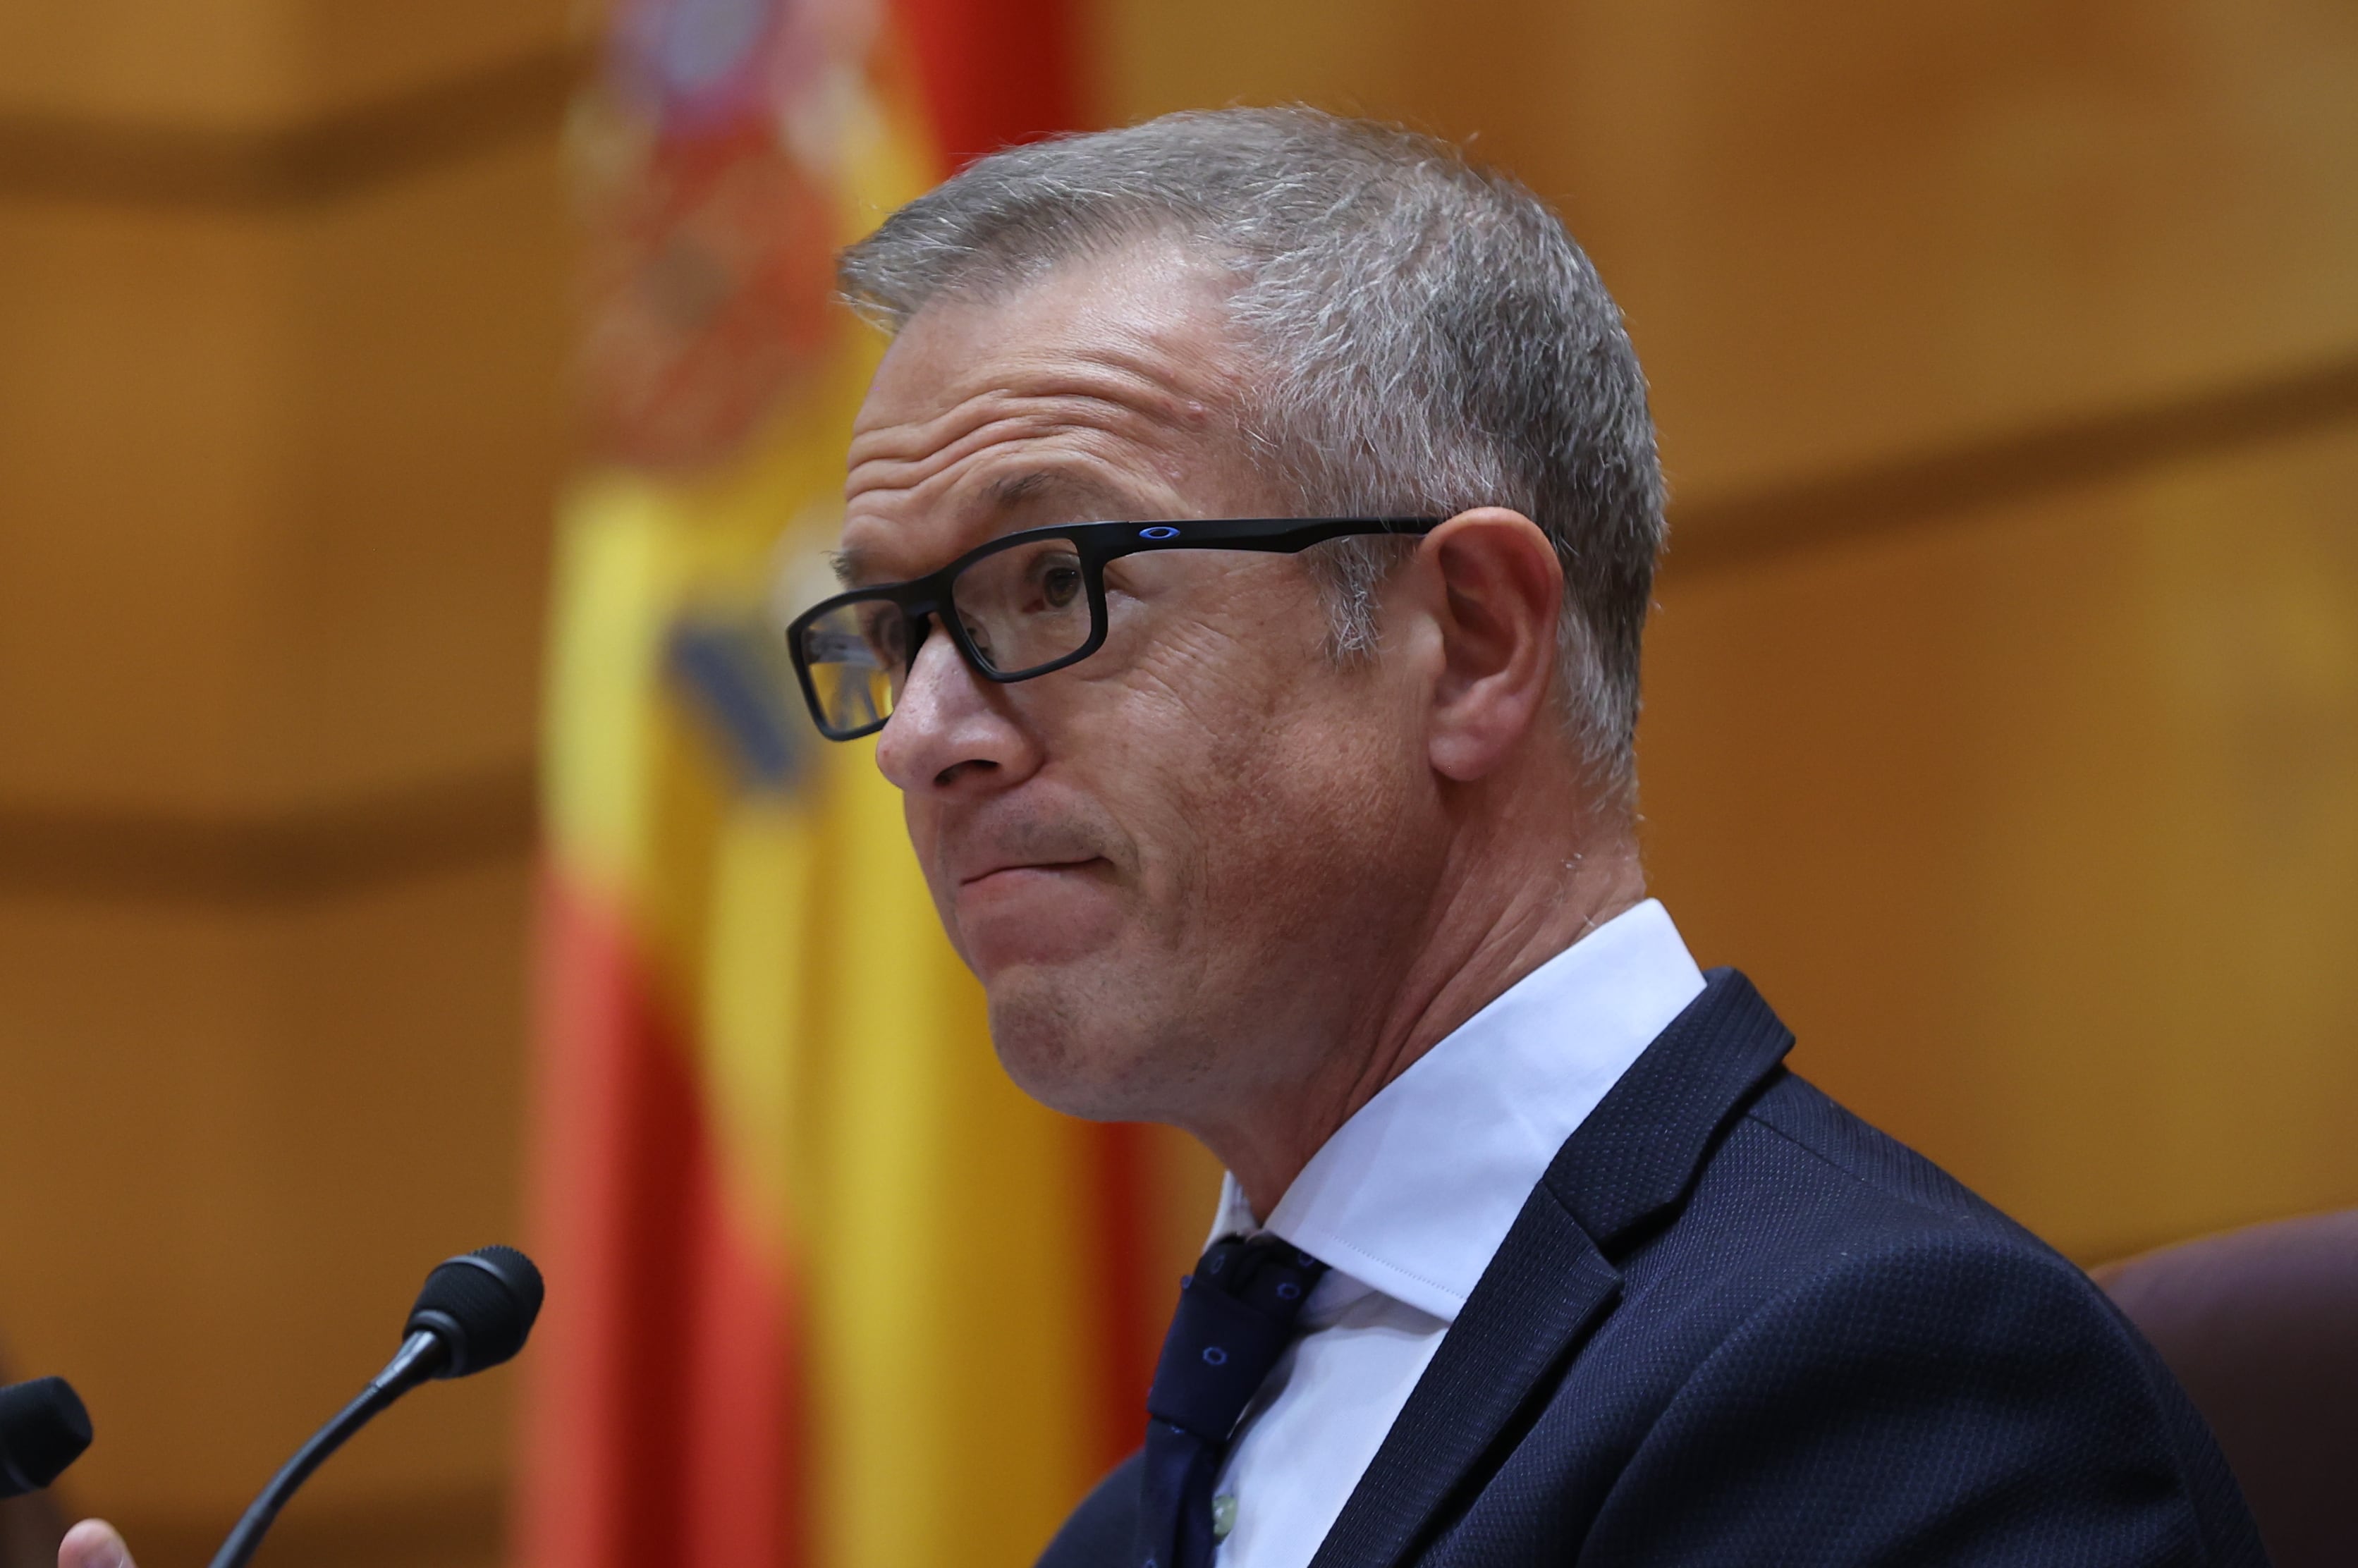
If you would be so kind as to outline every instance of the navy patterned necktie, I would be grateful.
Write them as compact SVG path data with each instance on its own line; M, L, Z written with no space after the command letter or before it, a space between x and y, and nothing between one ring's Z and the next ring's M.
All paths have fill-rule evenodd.
M1228 1443L1240 1417L1293 1336L1295 1320L1325 1265L1272 1236L1228 1239L1214 1244L1185 1280L1149 1396L1140 1540L1134 1562L1141 1568L1210 1568L1217 1540L1213 1517L1213 1489Z

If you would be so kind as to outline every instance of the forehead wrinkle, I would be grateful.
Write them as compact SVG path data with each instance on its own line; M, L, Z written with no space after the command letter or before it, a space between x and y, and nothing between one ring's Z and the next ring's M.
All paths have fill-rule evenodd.
M1218 351L1198 362L1169 341L1174 329L1124 324L1106 337L1082 343L1053 343L1032 350L1031 362L993 367L971 379L980 384L946 388L946 406L931 417L913 420L881 414L872 404L863 405L855 422L848 456L855 467L880 446L886 457L939 443L945 438L938 427L982 417L978 412L1003 403L1019 406L1036 401L1069 403L1077 412L1098 407L1118 416L1139 416L1176 428L1201 428L1214 417L1206 395L1229 393L1238 377L1227 353Z
M886 412L881 424L873 404L863 405L855 421L849 450L855 462L865 449L883 445L888 450L934 438L936 427L975 416L968 411L1000 404L1066 403L1077 408L1102 407L1152 419L1177 427L1200 427L1212 417L1205 395L1227 392L1237 378L1227 365L1193 367L1211 373L1194 377L1176 354L1127 351L1115 344L1072 351L1056 362L997 368L980 385L945 388L946 406L929 418L913 420ZM1215 384L1190 386L1190 380L1207 380Z
M848 500L917 491L983 454L1014 455L1017 450L1049 444L1103 460L1108 441L1159 456L1185 430L1123 402L1064 395L1036 397L1005 397L995 393L989 406L963 406L913 431L876 433L878 439L855 444L845 492Z
M1049 439L1063 435L1112 431L1128 422L1103 404L1090 408L1073 399L996 399L988 404L963 406L928 425L908 431L903 440L855 443L847 481L847 496L858 496L875 491L912 491L979 452L1016 443Z

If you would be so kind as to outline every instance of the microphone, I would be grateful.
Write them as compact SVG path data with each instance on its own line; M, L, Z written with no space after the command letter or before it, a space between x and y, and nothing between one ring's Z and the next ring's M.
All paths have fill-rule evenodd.
M348 1438L395 1400L426 1380L468 1376L507 1360L522 1349L543 1302L544 1289L539 1271L525 1255L513 1248L492 1246L444 1261L430 1273L406 1321L400 1350L362 1393L307 1442L258 1495L212 1560L211 1568L243 1568L291 1496Z
M70 1384L59 1377L47 1377L0 1388L0 1499L46 1488L86 1450L92 1439L92 1427L84 1405Z

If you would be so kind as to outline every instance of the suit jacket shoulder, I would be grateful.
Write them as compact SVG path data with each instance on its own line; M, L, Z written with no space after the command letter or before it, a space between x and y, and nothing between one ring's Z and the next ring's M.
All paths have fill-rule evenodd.
M1134 1452L1099 1482L1064 1523L1038 1562L1044 1568L1130 1568L1138 1530L1141 1498L1142 1454Z
M1931 1163L1855 1118L1780 1065L1792 1038L1743 977L1723 969L1563 1145L1314 1558L1314 1568L1507 1568L1532 1563L2264 1563L2247 1514L2206 1432L2156 1357L2079 1271ZM1056 1568L1126 1563L1139 1504L1134 1464L1116 1472L1076 1514L1042 1562Z
M1449 1521L1435 1520L1432 1563L1555 1561L1505 1548L1498 1536L1579 1542L1563 1560L1599 1563L1881 1562L2258 1563L2264 1560L2238 1492L2199 1417L2149 1348L2082 1271L1932 1164L1852 1116L1801 1078L1778 1072L1715 1148L1675 1223L1621 1253L1622 1303L1574 1360L1523 1437ZM1553 1501L1533 1505L1520 1485L1530 1471L1552 1471Z

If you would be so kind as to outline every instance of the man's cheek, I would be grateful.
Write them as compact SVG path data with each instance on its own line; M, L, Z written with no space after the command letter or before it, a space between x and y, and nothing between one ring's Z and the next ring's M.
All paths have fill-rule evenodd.
M936 814L916 797L903 795L904 824L913 852L943 925L955 946L957 942L953 893L948 872L943 862Z

